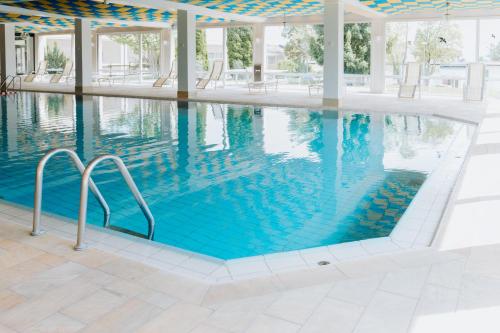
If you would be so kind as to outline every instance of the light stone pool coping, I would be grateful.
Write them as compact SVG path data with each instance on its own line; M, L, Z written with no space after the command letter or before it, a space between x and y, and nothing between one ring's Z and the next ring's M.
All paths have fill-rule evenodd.
M125 258L134 260L170 273L214 284L269 276L281 273L318 268L319 261L325 261L333 266L337 263L361 259L382 254L391 254L414 249L421 249L430 246L437 231L444 212L471 145L465 147L454 141L436 170L430 174L399 221L389 237L376 238L308 249L236 259L227 261L180 249L167 245L138 238L130 235L91 225L87 225L86 236L87 245ZM57 236L74 241L76 240L76 221L51 215L44 214L42 218L42 229ZM15 223L31 227L33 210L0 200L0 215Z

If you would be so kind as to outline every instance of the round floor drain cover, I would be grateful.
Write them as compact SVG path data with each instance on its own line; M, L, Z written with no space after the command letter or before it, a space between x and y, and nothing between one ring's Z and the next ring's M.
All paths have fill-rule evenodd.
M325 266L330 264L330 262L328 261L319 261L318 264L320 266Z

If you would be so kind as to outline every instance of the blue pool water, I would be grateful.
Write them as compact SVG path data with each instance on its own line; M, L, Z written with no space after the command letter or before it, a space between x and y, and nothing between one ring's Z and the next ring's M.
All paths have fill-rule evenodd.
M1 97L0 156L0 199L32 207L35 169L38 161L50 148L71 147L86 163L99 154L115 154L123 158L156 219L155 241L223 259L227 259L301 249L389 235L430 172L437 167L453 141L470 134L469 125L439 118L395 115L339 113L333 111L284 108L263 108L214 104L192 103L188 108L169 101L95 97L76 98L70 95L22 93L14 97ZM49 163L45 175L43 211L76 219L79 199L79 175L66 156L58 156ZM110 206L112 213L111 224L143 234L147 232L147 223L121 178L111 164L104 164L96 169L93 177ZM102 210L90 194L89 223L102 225Z

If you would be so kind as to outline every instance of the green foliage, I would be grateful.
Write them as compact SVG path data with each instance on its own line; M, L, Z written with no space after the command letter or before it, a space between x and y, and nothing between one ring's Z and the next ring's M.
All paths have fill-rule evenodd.
M45 51L45 59L48 63L48 68L55 69L62 69L65 65L68 59L64 54L58 47L57 44L54 43L51 48L48 44Z
M279 64L280 69L286 69L292 72L308 72L311 59L309 44L312 33L311 27L305 26L288 26L283 30L283 34L287 41L284 47L284 52L286 57L285 61Z
M309 42L309 47L312 58L321 66L324 64L324 25L314 25L313 28L314 34L310 37Z
M408 23L393 22L388 24L386 28L386 51L387 59L388 63L392 66L392 71L395 76L401 74L401 70L407 53L408 41Z
M370 74L370 46L371 36L369 23L355 23L353 24L344 24L344 69L345 73L356 74Z
M345 73L358 74L368 74L370 70L370 25L367 23L357 23L353 24L344 24L344 67ZM317 25L313 27L313 34L309 38L309 52L312 57L318 64L323 65L324 61L324 25Z
M432 74L433 72L432 64L451 62L458 60L461 55L462 41L462 35L457 25L449 24L446 22L426 22L417 30L413 54L417 61L424 63L427 74ZM446 40L446 44L441 40L442 38Z
M249 27L238 27L234 28L227 28L227 48L228 56L229 68L233 69L238 68L244 68L252 65L253 57L253 52L252 29Z
M204 70L208 70L209 68L208 54L206 36L205 30L200 30L199 28L196 32L196 58L197 62L201 65Z

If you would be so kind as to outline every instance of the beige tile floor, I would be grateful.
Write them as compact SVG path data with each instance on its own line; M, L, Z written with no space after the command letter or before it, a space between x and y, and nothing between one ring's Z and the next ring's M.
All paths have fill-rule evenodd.
M14 222L22 222L20 217L0 213L0 332L260 332L385 332L500 332L500 232L497 221L500 175L496 170L500 167L499 110L497 101L490 101L462 178L452 198L439 235L431 248L343 261L328 266L311 268L229 283L210 284L163 272L135 260L123 258L106 251L93 248L78 253L72 250L73 242L48 233L36 238L29 236L29 227ZM427 112L480 121L482 108L458 102L426 101L421 100L401 111L414 112L428 108ZM382 97L372 105L381 105L386 96ZM406 102L392 101L393 108ZM360 99L359 103L368 106L371 102Z
M49 234L34 238L29 235L29 227L10 222L16 218L2 215L0 221L0 332L260 332L498 332L500 328L500 283L499 244L443 251L430 248L337 263L333 266L288 272L262 278L213 285L166 273L146 265L96 249L79 252L72 251L72 242Z

